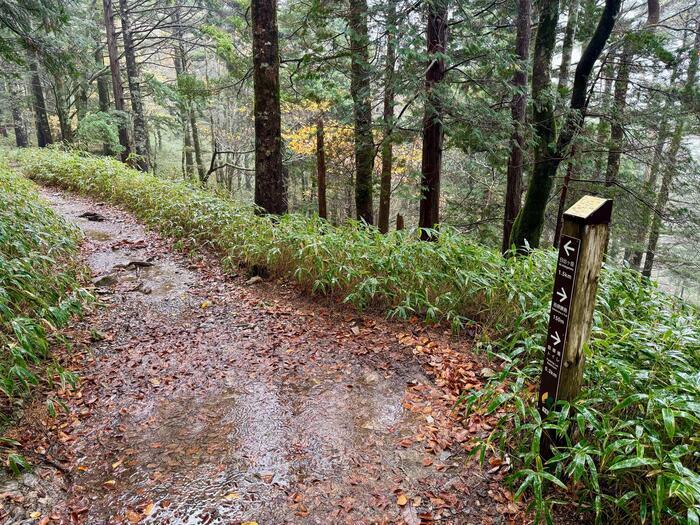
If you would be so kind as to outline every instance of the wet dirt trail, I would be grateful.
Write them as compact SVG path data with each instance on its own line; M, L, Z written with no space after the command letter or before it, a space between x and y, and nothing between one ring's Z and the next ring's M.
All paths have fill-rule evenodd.
M394 323L305 297L292 285L223 274L212 255L190 259L172 249L171 242L144 228L131 215L114 207L49 188L42 192L55 210L85 231L82 256L92 272L98 304L68 334L74 350L71 362L81 377L80 390L57 393L71 411L55 419L44 417L40 433L25 420L16 431L25 448L49 460L35 469L33 493L19 482L0 488L6 523L157 523L161 524L404 523L519 523L519 510L499 481L506 468L481 468L466 459L463 444L480 430L478 420L465 428L450 411L455 394L448 391L448 374L427 374L442 362L458 363L458 372L478 386L481 367L466 351L467 343L414 325ZM450 348L448 355L422 355L425 347ZM101 222L79 217L86 212L97 213Z

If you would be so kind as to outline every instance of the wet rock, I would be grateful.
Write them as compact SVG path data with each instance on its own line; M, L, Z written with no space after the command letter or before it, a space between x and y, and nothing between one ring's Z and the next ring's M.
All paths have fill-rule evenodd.
M493 369L486 367L480 371L480 375L484 378L491 378L496 376L498 374Z
M101 222L105 221L106 219L104 216L98 213L94 212L86 212L84 213L79 215L80 218L84 218L88 220L88 221Z
M249 285L257 284L263 282L263 278L259 276L254 276L252 277L246 281L246 284Z
M93 284L97 287L106 287L111 286L117 283L118 279L116 275L112 274L105 274L107 275L97 276L92 280Z
M129 262L126 264L119 264L114 266L115 269L119 269L134 270L141 268L153 267L155 263L148 261L134 260Z

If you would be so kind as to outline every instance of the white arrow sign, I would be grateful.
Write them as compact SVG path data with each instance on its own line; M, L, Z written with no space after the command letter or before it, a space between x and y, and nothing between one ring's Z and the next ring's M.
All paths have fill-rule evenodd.
M571 255L572 252L575 252L575 248L571 246L571 242L569 239L563 247L565 252L566 252L567 257Z
M564 301L568 298L568 296L565 291L564 287L562 287L561 290L556 292L560 299L559 301L560 303Z
M550 337L553 339L554 343L554 345L558 345L561 341L561 339L557 331L555 331Z

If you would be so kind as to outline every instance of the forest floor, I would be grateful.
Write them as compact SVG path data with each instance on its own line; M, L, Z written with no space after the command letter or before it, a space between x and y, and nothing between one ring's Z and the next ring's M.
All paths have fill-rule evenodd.
M66 333L73 349L58 354L64 365L80 374L79 389L43 393L61 398L70 410L50 419L41 395L27 408L10 435L22 442L23 452L37 467L21 477L0 479L0 521L7 523L181 523L185 524L392 523L506 524L526 521L521 509L501 482L509 466L496 459L482 467L466 457L469 440L490 428L477 415L465 423L452 411L457 393L467 380L477 388L491 371L483 360L470 352L470 340L414 323L391 322L371 313L361 315L331 299L310 298L290 283L223 274L214 255L186 256L174 250L171 242L144 228L129 214L117 208L50 188L43 195L60 214L81 227L87 237L80 252L93 273L97 303ZM85 211L98 213L102 222L78 217Z

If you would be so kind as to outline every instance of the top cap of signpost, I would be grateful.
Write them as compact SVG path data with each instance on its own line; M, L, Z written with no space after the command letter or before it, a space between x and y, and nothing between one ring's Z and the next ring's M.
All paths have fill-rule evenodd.
M613 201L610 199L606 199L589 195L586 195L579 200L564 213L564 218L583 224L608 224L611 219L612 207Z

